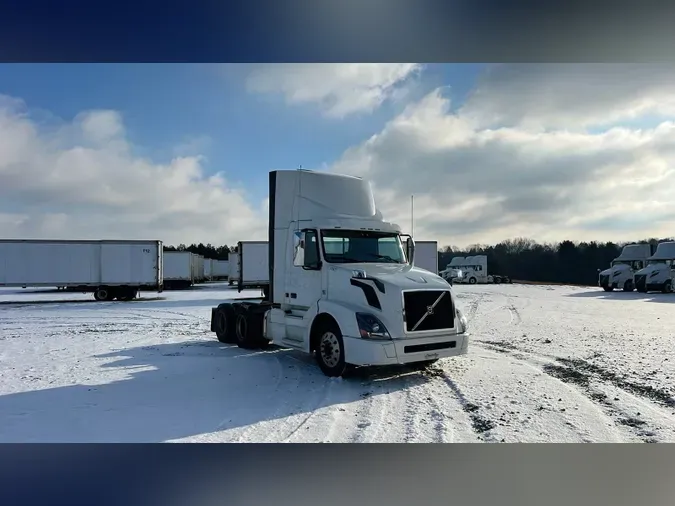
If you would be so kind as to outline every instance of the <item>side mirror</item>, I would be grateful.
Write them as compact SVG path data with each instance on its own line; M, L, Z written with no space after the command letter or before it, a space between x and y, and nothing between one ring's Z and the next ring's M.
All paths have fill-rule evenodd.
M406 240L406 246L407 254L410 265L414 265L415 244L413 238L409 236Z

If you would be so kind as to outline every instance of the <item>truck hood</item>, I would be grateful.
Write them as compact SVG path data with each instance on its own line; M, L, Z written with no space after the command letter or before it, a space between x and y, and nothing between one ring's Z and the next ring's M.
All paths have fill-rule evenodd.
M611 276L615 276L621 274L622 272L630 270L630 266L623 264L622 264L612 267L611 267L600 272L600 275Z
M354 311L372 314L379 319L395 338L404 337L403 302L402 290L449 290L454 307L458 307L451 285L441 277L425 270L404 264L384 264L364 263L362 264L330 264L327 270L328 278L328 287L327 296L331 300L352 308ZM455 319L455 329L458 329L458 319Z
M665 263L659 263L657 264L652 264L647 266L639 270L634 274L639 275L650 275L653 273L670 269Z
M354 264L332 264L328 271L339 273L340 276L346 276L348 280L353 277L355 271L360 271L368 277L376 278L386 285L399 291L409 289L449 289L450 285L441 277L423 269L404 264L382 263L356 263Z

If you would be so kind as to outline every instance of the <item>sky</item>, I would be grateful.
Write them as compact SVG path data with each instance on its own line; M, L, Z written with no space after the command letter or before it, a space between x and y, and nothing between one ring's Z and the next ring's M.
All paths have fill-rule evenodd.
M362 176L370 180L385 218L410 229L410 195L415 194L415 238L447 245L493 244L508 238L525 237L539 241L580 240L626 240L672 236L675 211L675 65L580 64L393 64L0 64L0 238L93 239L159 239L168 244L191 243L233 244L240 240L267 240L267 175L270 170L304 168Z

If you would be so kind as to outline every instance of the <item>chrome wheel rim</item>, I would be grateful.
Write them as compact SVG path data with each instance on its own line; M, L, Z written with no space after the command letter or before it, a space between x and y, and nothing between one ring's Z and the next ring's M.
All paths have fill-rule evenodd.
M320 343L320 352L322 360L325 364L327 366L332 368L338 365L340 358L340 344L336 336L331 332L327 332L323 334Z

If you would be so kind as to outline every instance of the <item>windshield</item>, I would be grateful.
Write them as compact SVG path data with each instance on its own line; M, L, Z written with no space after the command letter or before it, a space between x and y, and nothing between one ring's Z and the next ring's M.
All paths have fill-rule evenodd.
M402 264L407 262L400 238L397 234L371 231L343 230L322 230L321 235L323 252L325 261L331 263L397 263Z
M647 265L652 265L661 264L672 265L673 261L669 260L659 259L655 259L653 260L649 260L647 261Z
M619 265L631 265L631 262L629 261L624 261L614 260L611 264L612 267Z

